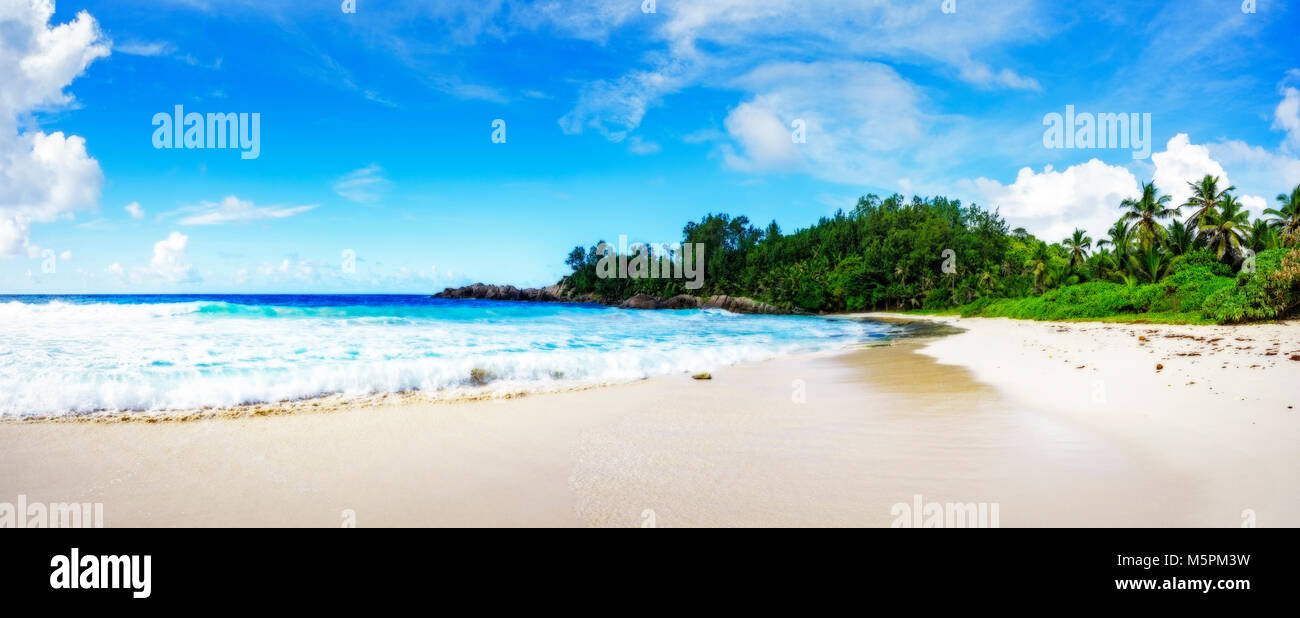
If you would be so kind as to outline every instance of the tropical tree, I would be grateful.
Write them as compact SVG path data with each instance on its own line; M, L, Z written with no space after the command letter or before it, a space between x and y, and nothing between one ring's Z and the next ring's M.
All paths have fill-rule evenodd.
M1178 209L1169 207L1170 196L1160 195L1153 183L1144 183L1142 189L1142 196L1137 199L1125 199L1121 206L1127 210L1121 220L1131 223L1129 232L1135 234L1143 249L1147 250L1163 238L1165 230L1160 221L1176 214Z
M1187 219L1187 224L1194 227L1206 213L1214 211L1222 205L1228 198L1230 192L1236 190L1234 185L1221 190L1217 187L1220 178L1206 174L1201 180L1187 183L1193 192L1190 198L1182 206L1194 209L1192 213Z
M1168 255L1156 248L1152 247L1144 249L1128 257L1128 262L1130 274L1149 283L1156 283L1167 275L1171 264Z
M1276 197L1279 207L1265 209L1264 214L1271 216L1270 222L1277 227L1282 234L1294 240L1300 235L1300 184L1289 195L1280 194Z
M1257 253L1269 249L1277 248L1281 245L1277 227L1276 227L1266 220L1257 218L1249 228L1248 241L1248 247Z
M1107 237L1097 241L1097 247L1100 251L1108 246L1113 248L1112 250L1120 255L1125 255L1130 243L1129 230L1125 220L1121 217L1107 232Z
M1079 274L1075 273L1073 267L1066 263L1056 262L1048 265L1047 271L1044 280L1045 285L1049 287L1056 287L1076 284L1081 282L1081 278Z
M1217 211L1208 212L1202 217L1199 229L1207 247L1217 255L1219 259L1225 261L1230 257L1234 259L1242 254L1241 247L1246 242L1249 228L1249 214L1235 197L1230 196Z
M1065 239L1062 243L1065 247L1069 256L1069 266L1072 271L1077 264L1088 259L1092 244L1092 238L1088 236L1084 230L1076 228L1071 237Z
M1037 241L1034 245L1028 258L1025 265L1029 269L1029 273L1033 278L1036 287L1041 290L1042 288L1044 276L1048 274L1051 257L1048 244L1043 241Z
M1194 248L1197 235L1195 228L1179 220L1175 220L1168 226L1166 236L1166 243L1171 252L1175 255L1182 255Z

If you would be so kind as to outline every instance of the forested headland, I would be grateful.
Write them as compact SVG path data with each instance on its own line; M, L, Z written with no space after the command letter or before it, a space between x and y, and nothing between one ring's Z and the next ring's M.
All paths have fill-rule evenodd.
M605 252L576 246L565 261L572 271L559 284L566 294L614 302L641 294L655 297L728 295L749 297L788 310L823 312L886 310L938 312L1034 319L1113 319L1127 321L1229 323L1278 319L1294 314L1300 302L1300 186L1277 196L1274 205L1253 221L1231 187L1223 187L1215 176L1191 184L1192 196L1185 204L1173 204L1151 184L1143 185L1140 195L1116 204L1116 223L1098 239L1079 229L1064 239L1039 239L1025 229L1010 229L999 213L943 197L863 196L850 212L839 211L805 229L786 234L773 222L760 229L744 216L709 214L684 226L682 244L702 243L705 248L703 288L688 290L683 279L600 277L597 267ZM673 260L661 251L651 259Z

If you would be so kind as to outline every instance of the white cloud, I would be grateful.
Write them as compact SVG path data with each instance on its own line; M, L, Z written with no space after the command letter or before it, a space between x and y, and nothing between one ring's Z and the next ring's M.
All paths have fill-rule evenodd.
M613 80L599 80L585 84L579 95L579 100L575 107L558 121L563 131L568 134L576 134L590 128L596 130L612 141L622 141L630 131L639 126L649 107L657 103L664 96L680 89L688 83L687 66L679 62L673 62L652 70L635 71Z
M1234 184L1244 193L1268 196L1268 203L1272 206L1272 197L1280 193L1290 193L1293 188L1300 184L1300 159L1283 153L1248 144L1239 140L1211 143L1209 148L1216 159L1220 161L1233 172Z
M729 167L745 171L802 167L802 158L792 137L792 132L773 111L753 103L744 103L730 112L725 120L725 126L729 135L737 142L741 150L740 154L728 147L723 150Z
M661 2L653 16L636 15L637 2L610 4L585 0L575 3L546 3L547 9L521 12L533 28L551 27L572 36L598 41L607 40L615 30L629 24L644 24L653 29L648 34L665 48L646 55L646 65L618 76L591 81L582 87L576 106L559 121L566 133L577 133L591 127L616 142L640 125L647 111L667 96L691 86L720 87L738 74L793 57L817 57L832 63L861 63L884 59L931 66L978 87L1041 90L1037 81L1010 68L993 68L976 57L1003 44L1030 41L1045 36L1048 30L1034 0L1008 0L980 5L977 19L941 15L936 4L882 0L715 0L695 3Z
M168 55L175 51L174 47L171 43L165 42L148 42L130 41L120 44L114 44L112 50L125 54L140 56L155 56Z
M232 195L226 197L220 202L204 202L197 206L190 207L184 210L193 213L179 220L181 225L211 225L270 219L282 219L314 209L317 205L295 206L278 206L258 207L251 201L241 200Z
M906 175L915 144L925 139L927 119L921 110L922 98L917 89L886 65L875 63L800 63L781 62L764 65L732 81L734 87L753 93L752 98L733 109L723 123L734 145L723 146L724 161L732 168L744 171L804 169L822 179L843 183L893 186ZM802 122L803 141L797 144L793 138L797 122Z
M146 277L157 277L171 283L184 283L197 281L197 277L187 259L186 255L189 237L173 230L167 238L155 243L152 260L148 268L141 273Z
M31 224L54 221L78 209L95 207L103 179L98 163L87 155L84 138L40 131L18 132L18 117L40 107L67 105L72 99L62 90L93 61L110 53L94 18L82 11L73 21L50 28L49 24L54 8L49 0L0 0L0 32L4 33L0 51L0 157L0 255L19 255L28 247Z
M1262 216L1262 211L1267 208L1271 207L1270 201L1261 196L1249 195L1245 195L1238 198L1242 205L1255 216Z
M998 207L1013 227L1022 226L1046 241L1058 241L1078 227L1086 229L1095 240L1119 218L1121 200L1137 196L1140 186L1138 178L1127 168L1105 164L1096 158L1084 164L1072 166L1059 173L1048 166L1042 174L1024 167L1010 186L985 178L959 183L963 189L973 190L991 207ZM1260 167L1272 186L1288 174L1295 179L1288 187L1300 182L1300 162L1237 142L1205 146L1192 144L1187 134L1178 134L1167 142L1165 150L1151 155L1154 166L1153 181L1160 192L1171 196L1169 206L1181 206L1193 192L1187 183L1198 181L1207 174L1219 176L1221 189L1233 185L1219 158L1230 163ZM1253 190L1253 183L1248 191L1239 185L1234 193L1255 218L1271 203Z
M1273 128L1282 130L1287 133L1286 146L1300 153L1300 91L1293 87L1285 87L1283 91L1283 99L1275 109Z
M134 219L141 219L145 216L145 212L138 202L132 202L124 207L124 210Z
M65 250L59 256L62 261L67 261L72 259L72 252L69 250Z
M1095 158L1083 164L1071 166L1063 171L1055 171L1049 164L1040 174L1027 167L1020 170L1012 185L1004 185L983 177L962 183L982 197L989 208L997 208L1012 228L1023 227L1047 242L1057 242L1071 234L1076 227L1086 229L1095 241L1119 218L1121 201L1138 196L1139 180L1126 168L1108 165Z
M382 168L376 164L371 165L353 171L345 175L333 183L332 188L340 196L355 202L364 203L376 201L379 197L379 193L388 186L388 182L382 175Z
M1160 191L1171 196L1170 207L1181 207L1194 193L1188 183L1200 181L1205 175L1218 176L1220 191L1232 185L1226 172L1219 162L1212 158L1209 149L1205 146L1190 143L1189 135L1180 133L1167 142L1165 151L1152 154L1151 159L1155 167L1152 180Z

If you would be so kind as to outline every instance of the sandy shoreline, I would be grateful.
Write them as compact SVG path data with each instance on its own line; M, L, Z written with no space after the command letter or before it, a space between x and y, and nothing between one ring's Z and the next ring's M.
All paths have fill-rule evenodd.
M0 501L103 502L106 526L338 526L350 510L358 526L643 526L890 526L892 507L921 495L926 502L995 503L1003 526L1240 526L1242 510L1254 510L1259 526L1300 526L1300 419L1295 385L1300 382L1300 324L1233 327L1143 326L941 318L966 330L959 335L829 355L790 357L717 371L710 382L675 375L624 385L519 398L453 403L393 401L313 413L196 420L184 423L0 423Z

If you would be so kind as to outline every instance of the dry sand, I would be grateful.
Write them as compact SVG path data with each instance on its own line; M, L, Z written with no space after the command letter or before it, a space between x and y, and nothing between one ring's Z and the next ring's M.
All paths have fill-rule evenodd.
M836 354L786 358L718 371L710 382L674 376L585 391L466 403L398 403L259 417L175 422L0 422L0 503L25 494L29 502L103 502L105 526L338 526L350 510L358 526L698 526L890 526L897 502L997 503L1000 526L1240 526L1242 510L1254 509L1259 526L1300 526L1300 416L1287 406L1299 405L1300 331L1296 324L1206 328L1036 323L943 319L968 330L958 335Z

